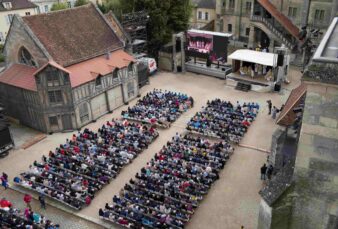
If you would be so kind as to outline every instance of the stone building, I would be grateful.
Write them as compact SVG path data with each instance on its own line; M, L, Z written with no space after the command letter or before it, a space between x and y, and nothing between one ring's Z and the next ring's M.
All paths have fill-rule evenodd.
M251 47L255 48L259 45L266 46L271 50L275 47L285 44L289 49L293 49L298 43L298 38L299 30L302 26L307 25L309 31L313 29L320 29L324 34L332 19L336 16L338 8L338 0L284 0L217 0L216 5L216 18L215 31L234 33L233 39L237 41L241 47ZM322 37L317 37L319 42Z
M83 6L39 15L22 17L15 15L4 47L4 53L6 57L6 68L0 75L0 102L4 104L8 115L18 120L23 124L44 132L54 132L78 129L105 114L126 103L138 95L137 66L132 56L125 52L123 43L118 37L102 13L92 4Z
M0 44L4 44L11 23L14 15L17 14L21 16L33 15L38 13L38 6L33 3L27 0L1 0L0 3Z
M192 4L193 8L192 9L192 13L190 19L190 27L194 29L200 29L215 21L216 17L216 0L192 0Z
M295 156L295 160L285 164L274 177L260 193L262 197L260 208L258 229L334 229L338 228L338 131L338 78L337 74L338 70L338 16L332 22L323 38L310 63L305 70L302 80L307 88L301 127Z

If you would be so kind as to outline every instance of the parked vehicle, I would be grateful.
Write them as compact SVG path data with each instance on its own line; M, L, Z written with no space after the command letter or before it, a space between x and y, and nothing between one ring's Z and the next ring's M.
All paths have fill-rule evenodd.
M146 57L146 55L144 54L138 54L134 56L136 60L143 63L147 66L148 66L148 71L149 75L153 75L157 70L157 64L155 59L154 58Z

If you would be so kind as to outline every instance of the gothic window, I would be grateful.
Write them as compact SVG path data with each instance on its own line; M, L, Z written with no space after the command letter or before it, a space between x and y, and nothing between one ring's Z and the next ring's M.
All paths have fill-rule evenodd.
M32 56L29 52L25 47L21 47L23 48L20 48L19 53L19 62L24 64L36 67L37 66L35 61L34 60Z

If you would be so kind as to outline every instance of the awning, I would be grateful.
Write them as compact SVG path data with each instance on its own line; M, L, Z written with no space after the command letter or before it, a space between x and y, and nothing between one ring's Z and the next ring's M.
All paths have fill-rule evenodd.
M230 58L228 59L243 61L260 64L262 65L276 67L277 63L277 54L262 52L245 49L240 49L242 50L237 50L227 57Z
M301 101L301 100L306 93L306 86L303 82L301 85L294 89L293 89L288 98L288 99L285 104L284 108L280 114L276 122L279 125L287 126L291 126L294 122L296 118L296 113L294 112L294 108L298 107Z

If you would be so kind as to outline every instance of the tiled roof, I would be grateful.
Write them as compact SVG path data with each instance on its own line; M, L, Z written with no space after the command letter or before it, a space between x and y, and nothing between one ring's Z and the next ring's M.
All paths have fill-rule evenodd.
M127 53L122 50L118 50L111 53L109 59L104 55L70 66L66 68L70 73L70 79L72 87L76 87L83 84L96 79L97 75L106 75L112 72L116 68L120 68L127 67L130 62L134 61L134 58Z
M101 13L97 10L93 4L88 4L83 6L77 7L70 9L56 11L44 14L23 17L23 20L32 31L40 42L41 42L53 59L56 62L63 66L68 66L103 54L107 52L107 50L116 50L123 47L123 43L119 39L106 21Z
M29 66L21 64L13 64L3 72L0 75L0 82L6 84L25 89L33 91L37 91L34 75L37 69L34 67Z
M296 116L296 113L294 112L293 111L294 108L298 106L300 102L302 97L305 95L306 91L306 86L303 82L301 85L294 89L292 91L289 96L287 101L286 102L284 108L277 119L276 123L280 125L287 126L289 126L293 124L295 120Z
M274 18L293 36L298 39L299 37L299 28L295 25L294 25L292 21L282 13L268 0L258 0L258 1Z
M113 13L114 12L110 11L108 13L104 15L114 30L114 31L118 37L122 40L126 42L131 39L129 35L126 32L116 17Z
M4 11L17 10L22 9L35 8L38 6L33 3L27 0L0 0L0 11ZM10 2L12 6L12 8L10 9L6 9L2 3L9 2Z
M194 5L198 8L211 9L216 9L216 0L193 0L192 3Z

